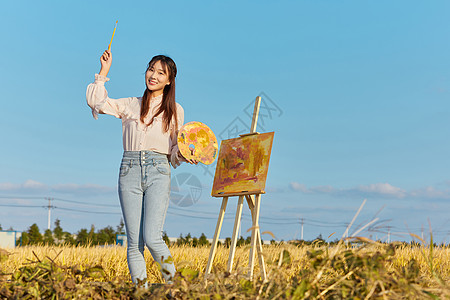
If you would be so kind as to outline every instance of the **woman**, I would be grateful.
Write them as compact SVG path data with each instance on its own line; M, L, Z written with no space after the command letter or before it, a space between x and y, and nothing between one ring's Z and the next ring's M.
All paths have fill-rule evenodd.
M101 57L101 71L95 75L95 81L87 87L86 98L96 120L99 114L108 114L122 119L123 139L124 152L119 174L119 196L127 234L127 259L132 281L137 284L141 281L146 281L147 275L144 257L144 244L148 247L154 259L161 267L162 274L166 282L170 282L175 273L175 267L169 250L162 238L163 226L169 202L170 188L170 171L169 161L175 169L182 161L197 164L196 160L187 160L180 154L177 144L177 133L184 120L184 110L175 100L175 80L177 69L173 60L166 56L161 55L153 57L149 64L145 75L146 89L142 97L134 97L118 99L109 98L104 85L110 79L106 77L110 69L112 61L111 51L106 50Z

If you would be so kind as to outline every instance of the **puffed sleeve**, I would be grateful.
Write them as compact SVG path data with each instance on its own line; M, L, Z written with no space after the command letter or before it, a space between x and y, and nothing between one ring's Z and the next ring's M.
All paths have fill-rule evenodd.
M98 114L108 114L116 117L121 119L127 109L128 105L130 101L130 98L113 99L109 98L105 86L105 82L109 81L109 78L95 73L95 79L94 83L89 84L87 88L86 95L87 104L92 110L93 117L98 120Z
M177 111L178 127L175 132L172 132L170 139L169 147L170 151L170 159L171 165L175 168L177 168L181 163L182 162L187 162L187 161L183 156L178 154L179 147L178 146L177 141L177 137L179 129L183 126L184 120L184 110L181 105L180 106L177 102Z

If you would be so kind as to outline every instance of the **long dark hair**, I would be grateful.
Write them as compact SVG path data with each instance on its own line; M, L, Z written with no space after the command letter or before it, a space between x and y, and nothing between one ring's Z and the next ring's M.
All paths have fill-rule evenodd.
M162 55L158 55L153 57L149 63L148 62L147 70L152 67L155 63L159 61L168 74L170 84L169 84L164 87L162 100L158 110L152 117L150 122L148 126L152 124L154 120L154 118L163 113L163 128L165 133L170 130L172 118L174 120L175 132L178 127L177 112L175 98L175 79L177 72L176 64L170 57ZM142 102L140 114L140 118L141 122L145 123L145 118L149 112L151 96L152 93L147 87L142 98Z

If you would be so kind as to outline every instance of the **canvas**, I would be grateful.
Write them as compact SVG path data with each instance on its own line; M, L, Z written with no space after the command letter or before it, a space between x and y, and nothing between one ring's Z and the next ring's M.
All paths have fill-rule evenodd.
M212 196L221 197L229 195L246 194L253 194L264 193L265 186L274 134L274 131L269 133L250 135L232 139L224 140L221 143L216 169L212 191Z

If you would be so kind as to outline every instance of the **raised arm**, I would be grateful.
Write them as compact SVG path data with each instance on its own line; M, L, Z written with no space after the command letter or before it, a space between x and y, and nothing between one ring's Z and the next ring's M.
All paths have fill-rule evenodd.
M107 76L111 67L112 59L112 55L110 51L106 50L100 57L101 67L99 74L96 74L94 83L89 84L87 88L86 95L87 104L92 110L93 117L98 120L98 114L107 114L112 115L118 118L121 118L127 106L130 102L130 98L114 99L109 98L107 91L105 87L105 83L110 80L105 76Z
M101 68L99 74L100 75L106 77L107 77L108 74L111 67L112 61L112 56L111 51L107 50L106 49L100 58L101 66Z

